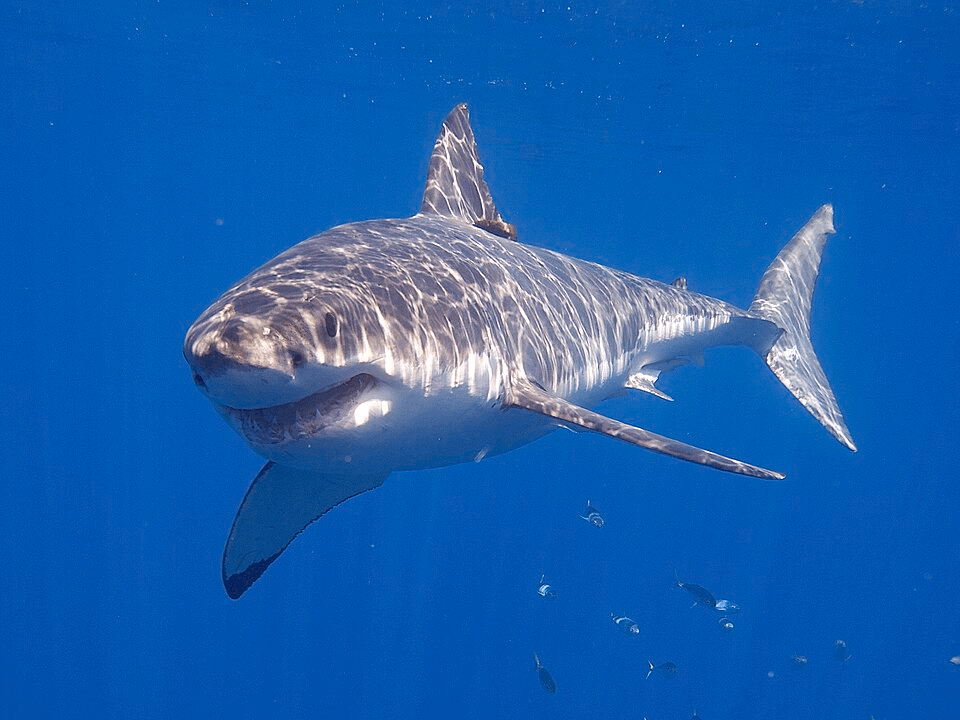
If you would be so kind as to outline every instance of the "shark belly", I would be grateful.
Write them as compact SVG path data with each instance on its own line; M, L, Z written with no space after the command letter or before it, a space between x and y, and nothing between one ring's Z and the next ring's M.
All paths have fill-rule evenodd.
M355 410L338 425L326 427L323 433L298 437L288 435L270 439L247 431L230 411L221 411L228 423L242 435L252 449L267 460L301 470L345 474L427 469L474 461L506 452L533 441L555 429L559 423L540 415L506 410L501 403L471 394L465 387L447 388L436 394L427 396L420 392L382 386L357 404Z

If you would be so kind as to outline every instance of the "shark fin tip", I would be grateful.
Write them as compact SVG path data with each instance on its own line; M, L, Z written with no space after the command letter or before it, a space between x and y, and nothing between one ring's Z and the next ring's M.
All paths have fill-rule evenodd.
M228 596L234 600L239 599L265 571L270 564L278 557L280 553L276 553L275 555L260 561L254 563L247 567L241 572L228 575L224 571L223 576L223 584Z

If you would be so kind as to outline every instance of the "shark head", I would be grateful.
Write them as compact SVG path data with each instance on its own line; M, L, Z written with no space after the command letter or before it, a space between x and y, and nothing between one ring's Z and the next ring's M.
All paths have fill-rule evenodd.
M483 320L464 290L464 278L480 277L469 259L436 251L452 242L476 242L476 237L515 238L515 230L501 219L485 182L465 104L457 106L446 119L435 144L420 213L404 220L374 220L338 226L299 243L250 274L216 300L190 327L182 349L196 386L255 451L270 460L295 468L330 470L330 458L386 463L387 447L407 462L415 450L442 463L447 455L427 449L422 440L449 426L442 414L425 409L421 402L435 383L466 388L469 395L489 399L498 392L499 365L486 354ZM470 441L449 455L475 457L480 451Z
M291 259L280 257L252 274L213 303L188 330L183 349L196 386L255 451L268 458L290 461L300 447L356 428L390 411L390 380L382 368L386 347L367 284L324 283L325 274L313 273L309 282L292 283L284 280Z

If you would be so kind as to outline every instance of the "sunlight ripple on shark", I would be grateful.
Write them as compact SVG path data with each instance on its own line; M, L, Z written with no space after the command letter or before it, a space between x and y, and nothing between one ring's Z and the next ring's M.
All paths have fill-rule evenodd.
M484 179L466 105L458 105L445 119L433 150L420 212L410 218L365 221L334 227L294 246L245 277L214 302L187 331L183 350L195 383L253 450L268 460L249 488L238 511L222 557L223 582L230 598L240 597L306 526L343 500L379 486L392 471L447 466L510 451L565 425L603 433L660 453L721 470L767 479L781 479L783 475L655 434L588 410L629 387L670 400L655 384L660 374L702 355L706 347L744 344L758 353L786 387L828 431L852 451L856 449L809 339L809 313L824 244L833 229L831 205L822 206L770 264L748 311L686 289L685 282L661 283L517 242L516 230L501 218Z

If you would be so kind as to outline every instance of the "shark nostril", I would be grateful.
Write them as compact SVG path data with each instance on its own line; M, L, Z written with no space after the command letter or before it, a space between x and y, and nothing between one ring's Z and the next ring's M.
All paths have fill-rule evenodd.
M202 377L199 373L193 372L193 380L196 386L202 389L206 389L206 383Z

